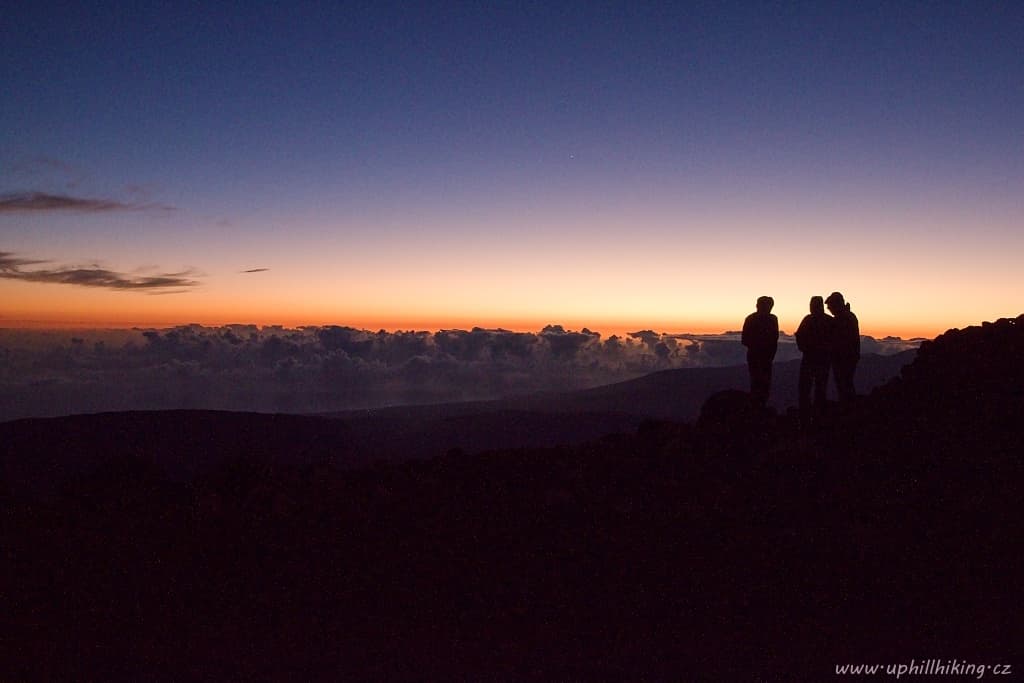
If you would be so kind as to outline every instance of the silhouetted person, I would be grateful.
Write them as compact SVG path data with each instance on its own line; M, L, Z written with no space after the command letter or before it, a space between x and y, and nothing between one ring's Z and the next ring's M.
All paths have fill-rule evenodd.
M761 296L756 300L756 311L746 317L742 331L741 342L747 349L747 360L750 379L750 390L753 402L763 408L767 403L771 385L773 361L777 351L779 332L777 317L771 313L774 303L773 297Z
M825 314L822 296L812 296L809 305L810 313L803 318L796 332L796 340L798 348L803 354L800 370L798 386L801 421L805 425L809 423L812 417L819 418L824 411L826 403L829 368L832 360L834 319Z
M833 292L826 300L826 304L835 321L832 354L832 368L840 401L846 403L852 401L856 394L854 384L854 375L860 356L860 344L859 323L857 318L850 309L850 304L845 302L843 295L839 292Z

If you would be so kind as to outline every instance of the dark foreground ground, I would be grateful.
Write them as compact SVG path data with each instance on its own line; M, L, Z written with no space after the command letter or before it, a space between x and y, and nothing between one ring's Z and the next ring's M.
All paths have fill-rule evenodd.
M60 485L46 494L19 481L32 457L55 458L5 446L2 515L0 680L592 680L833 680L837 663L902 663L930 658L1011 665L1010 681L1024 669L1020 651L1024 421L1024 316L945 334L925 346L901 377L803 433L792 417L755 414L741 392L721 392L708 400L697 423L647 422L635 433L569 447L490 452L344 470L325 457L297 465L272 453L288 443L223 458L212 468L172 473L144 450L114 443L99 464L58 468ZM66 439L91 438L86 423ZM204 447L199 422L194 447Z

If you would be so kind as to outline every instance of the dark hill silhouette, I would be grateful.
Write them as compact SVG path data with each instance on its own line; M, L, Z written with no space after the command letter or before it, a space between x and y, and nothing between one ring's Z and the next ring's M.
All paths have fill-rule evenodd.
M929 657L1018 668L1022 522L1024 317L944 334L924 347L901 376L843 410L834 407L814 432L799 431L796 419L752 411L745 392L726 389L707 400L696 423L646 421L637 432L572 446L495 451L472 457L457 453L345 471L330 463L293 464L281 459L228 458L183 482L172 478L141 453L128 453L71 474L54 500L34 499L10 487L3 495L5 615L0 678L14 680L110 679L505 680L830 680L843 663L907 663ZM6 451L8 461L36 454Z
M653 419L692 421L698 416L702 403L712 393L726 389L744 389L750 384L745 365L724 367L672 369L652 373L636 379L574 392L538 394L497 400L396 407L365 411L347 411L325 414L325 416L349 419L367 416L421 420L441 419L510 411L568 414L577 413L615 413ZM889 355L865 354L856 376L858 392L865 393L898 375L901 368L913 359L917 351L905 351ZM783 408L797 403L797 381L799 360L776 364L771 404Z
M705 398L718 390L747 386L746 369L742 366L720 368L668 370L629 381L583 391L532 395L501 400L403 407L312 416L191 410L143 411L18 420L0 424L0 472L12 487L37 493L57 488L60 482L109 458L141 455L172 478L182 480L196 475L234 457L261 462L296 465L325 463L344 468L364 466L373 462L433 457L455 449L471 454L488 450L541 447L588 442L611 433L632 433L646 420L694 421ZM894 377L916 352L912 351L888 356L866 355L859 377L863 391ZM776 371L777 400L783 405L795 403L797 362L781 363Z
M746 366L738 365L720 368L702 368L662 371L629 381L577 392L564 398L556 396L541 404L549 410L580 411L615 411L664 420L692 421L698 416L703 402L714 392L729 389L745 390L750 384ZM898 375L902 367L913 360L916 350L887 356L866 354L858 370L857 387L861 393L865 393ZM799 360L775 364L771 405L786 407L796 404Z

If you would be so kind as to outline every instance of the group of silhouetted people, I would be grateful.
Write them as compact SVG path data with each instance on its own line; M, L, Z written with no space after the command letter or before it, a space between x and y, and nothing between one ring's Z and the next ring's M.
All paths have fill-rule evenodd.
M859 321L840 292L834 292L826 299L816 295L810 299L810 313L803 318L795 334L797 346L803 355L800 369L798 387L801 419L805 424L821 416L825 409L829 371L834 376L840 403L849 403L855 396L853 377L860 357ZM761 408L767 404L772 378L772 365L776 354L779 334L777 317L771 313L774 303L772 297L762 296L757 299L756 311L745 318L741 341L746 348L752 400ZM826 305L831 315L825 313Z

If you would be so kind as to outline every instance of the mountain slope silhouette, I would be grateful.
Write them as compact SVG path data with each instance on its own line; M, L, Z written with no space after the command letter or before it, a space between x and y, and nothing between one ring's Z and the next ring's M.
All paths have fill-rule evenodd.
M437 456L454 449L469 453L511 448L534 448L591 441L610 433L632 433L646 420L694 421L706 396L721 389L746 387L748 379L744 366L722 368L667 370L625 382L582 391L530 395L498 400L354 411L318 416L191 410L145 411L17 420L0 424L0 465L10 486L35 490L51 489L64 479L110 458L141 456L173 477L183 480L233 457L292 464L329 463L338 467L356 467L383 460L396 461ZM859 379L865 391L897 375L915 351L888 356L866 355ZM776 401L783 406L796 402L797 362L779 364L776 371Z

